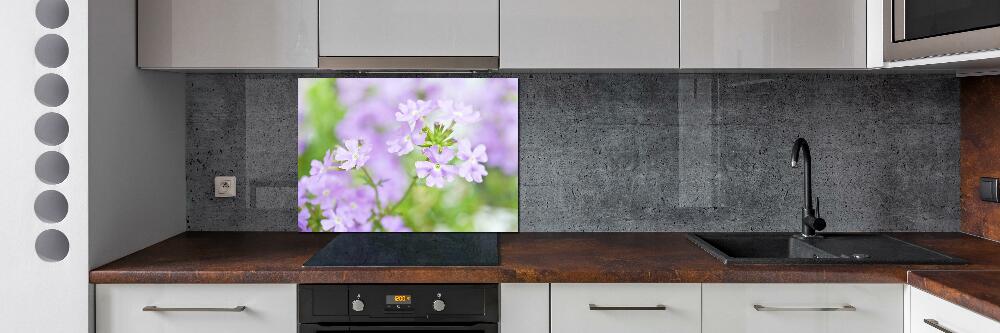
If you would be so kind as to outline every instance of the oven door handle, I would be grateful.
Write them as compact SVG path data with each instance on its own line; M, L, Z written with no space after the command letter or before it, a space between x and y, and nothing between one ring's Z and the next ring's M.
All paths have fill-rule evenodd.
M431 325L424 326L420 325L405 326L401 325L354 326L342 325L344 326L330 326L314 324L299 324L299 333L351 332L378 331L415 332L430 331L458 331L469 332L498 333L498 329L497 324L491 323L482 323L470 325L447 325L443 326Z
M477 324L469 325L433 326L401 326L394 325L376 326L350 326L349 331L353 332L358 331L402 331L409 332L432 331L468 331L473 332L496 333L497 331L497 324L479 323Z

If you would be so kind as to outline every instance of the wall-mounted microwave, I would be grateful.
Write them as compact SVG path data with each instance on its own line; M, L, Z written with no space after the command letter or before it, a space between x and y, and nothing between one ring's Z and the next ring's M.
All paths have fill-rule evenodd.
M886 61L899 61L973 52L1000 49L1000 0L884 0L884 53Z

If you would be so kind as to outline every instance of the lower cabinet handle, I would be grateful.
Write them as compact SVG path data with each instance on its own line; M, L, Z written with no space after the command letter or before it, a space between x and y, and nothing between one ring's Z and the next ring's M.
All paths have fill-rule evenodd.
M770 307L756 304L753 306L756 311L805 311L809 312L828 311L856 311L855 307L851 305L846 305L839 307Z
M142 311L153 312L242 312L246 310L247 306L237 306L230 308L185 308L187 307L170 308L154 306L146 306L142 308Z
M595 311L613 311L630 310L634 311L637 310L641 311L648 310L667 310L667 307L665 305L645 306L600 306L593 304L589 304L589 309Z
M942 332L949 333L955 333L955 332L944 327L940 325L940 324L937 320L931 319L924 319L923 322L928 325Z

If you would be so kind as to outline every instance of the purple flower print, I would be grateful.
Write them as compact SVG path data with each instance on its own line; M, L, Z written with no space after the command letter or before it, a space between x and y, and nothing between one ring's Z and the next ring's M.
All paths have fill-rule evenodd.
M323 161L315 160L311 162L310 176L315 176L332 171L337 171L338 166L337 165L332 152L328 151L325 155Z
M486 147L482 144L477 145L473 148L471 143L468 139L464 139L458 142L458 152L457 154L458 158L464 161L487 162L488 158L486 151Z
M306 209L301 209L298 214L298 227L300 231L311 231L311 230L308 225L308 221L310 217L310 212Z
M388 232L408 232L412 231L410 228L406 227L402 218L398 216L386 216L382 218L381 223L384 230Z
M414 150L419 145L424 143L425 134L420 129L421 125L411 129L407 126L400 126L397 132L400 138L388 141L387 142L388 147L387 152L402 156Z
M306 184L307 192L312 194L313 198L309 200L309 203L316 205L325 210L333 208L337 203L339 196L344 189L348 188L350 180L347 176L336 173L326 173L304 179Z
M325 218L320 221L323 230L337 232L344 232L348 231L349 227L353 227L355 223L347 213L347 209L329 209L324 211Z
M364 141L357 139L344 140L344 145L337 147L334 157L335 160L341 162L340 168L344 170L359 169L364 166L367 161L372 150L371 146L364 145Z
M422 150L424 154L430 161L419 161L415 163L416 172L418 177L426 180L426 185L432 187L443 188L446 183L454 180L457 171L455 166L448 164L454 158L454 151L448 148L441 148L436 146Z
M471 160L463 162L458 165L458 174L469 182L482 183L484 176L489 175L484 165Z
M409 100L405 103L400 103L398 107L400 111L395 113L395 117L397 121L404 122L408 124L411 130L415 128L418 121L432 111L432 103L422 100L412 101L414 100Z
M458 158L463 161L458 167L458 175L471 182L481 183L484 177L488 174L485 167L479 163L487 162L488 158L486 152L486 148L483 144L479 144L474 149L468 140L464 139L458 143Z
M441 119L445 122L453 121L457 123L472 123L478 121L480 116L479 112L473 110L472 106L467 105L461 102L456 103L452 100L442 100L438 102L438 106L443 114Z

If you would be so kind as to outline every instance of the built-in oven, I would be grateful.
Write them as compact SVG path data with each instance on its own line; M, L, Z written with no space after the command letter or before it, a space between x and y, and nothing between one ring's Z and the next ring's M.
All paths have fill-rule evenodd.
M884 0L884 38L885 44L884 53L886 61L898 61L965 53L1000 49L1000 0Z
M371 333L416 332L480 333L498 333L499 299L497 284L413 284L391 285L305 284L298 286L298 316L300 333L338 332L366 332Z

